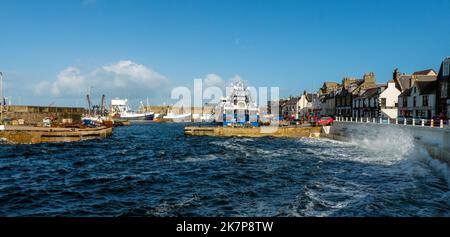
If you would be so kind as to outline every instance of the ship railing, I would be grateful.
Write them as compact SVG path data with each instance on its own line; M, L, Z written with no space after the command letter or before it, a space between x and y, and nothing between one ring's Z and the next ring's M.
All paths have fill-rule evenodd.
M336 118L336 122L353 123L363 123L378 124L382 124L402 126L407 126L426 127L446 129L450 129L450 119L435 119L413 118L407 118L403 117L397 118L373 117L352 117L338 116Z

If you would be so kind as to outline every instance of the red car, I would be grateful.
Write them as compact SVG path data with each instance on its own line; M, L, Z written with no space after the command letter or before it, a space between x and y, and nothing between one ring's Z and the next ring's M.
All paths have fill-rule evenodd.
M318 124L323 126L327 126L333 124L333 123L335 120L334 118L330 117L322 117L318 120Z

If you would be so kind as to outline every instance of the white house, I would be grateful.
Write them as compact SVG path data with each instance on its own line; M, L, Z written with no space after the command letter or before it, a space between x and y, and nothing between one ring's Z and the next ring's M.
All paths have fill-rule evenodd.
M321 104L318 96L315 94L308 93L305 91L301 96L297 97L289 97L283 104L281 110L283 116L292 119L300 119L306 116L311 113L317 112L317 114L320 113L321 108Z
M383 117L393 118L397 118L398 114L398 97L401 93L399 89L396 88L396 85L394 81L389 81L385 90L381 92L379 96L380 100L380 110L381 114L379 114Z
M297 103L297 110L298 108L297 119L306 116L310 113L313 112L313 103L314 97L318 97L315 95L304 91L303 95L300 97Z
M372 88L369 88L353 99L352 106L353 107L352 116L358 118L358 117L373 118L377 117L392 118L397 118L398 112L398 97L400 94L400 90L397 89L394 81L390 81L385 85L378 85Z
M413 86L403 92L399 96L399 115L404 116L411 116L420 118L429 119L436 115L436 93L437 83L436 79L432 80L416 80Z

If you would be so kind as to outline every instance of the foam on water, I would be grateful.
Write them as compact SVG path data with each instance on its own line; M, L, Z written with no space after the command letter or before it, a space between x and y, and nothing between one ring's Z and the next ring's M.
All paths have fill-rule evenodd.
M183 136L183 124L152 124L145 126L132 126L117 129L112 138L78 143L24 146L0 146L0 216L45 215L98 216L285 216L450 216L449 172L447 166L429 157L425 150L417 151L406 133L399 139L393 139L394 134L369 134L367 140L356 136L352 142L305 138L300 139L187 137Z

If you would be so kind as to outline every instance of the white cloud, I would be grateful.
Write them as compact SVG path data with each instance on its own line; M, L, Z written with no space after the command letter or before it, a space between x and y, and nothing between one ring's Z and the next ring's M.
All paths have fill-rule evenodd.
M207 87L211 87L215 86L221 88L225 87L225 82L221 77L216 74L209 74L205 77L204 82L204 86Z
M37 84L34 91L36 95L42 96L46 96L50 95L54 97L77 97L82 98L91 86L96 91L112 96L124 96L137 98L150 96L158 91L160 92L167 88L168 82L167 78L155 71L143 65L130 61L120 61L116 63L100 67L90 72L84 73L78 68L72 66L65 69L59 73L56 80L52 82L44 81Z
M106 66L103 66L102 68L95 71L93 76L96 78L105 79L111 82L113 87L120 88L126 88L130 85L143 86L144 88L151 89L157 88L166 84L168 80L160 74L148 68L143 65L137 64L131 61L120 61L117 63Z
M232 83L239 81L245 81L243 82L247 84L247 82L242 79L241 76L237 75L235 75L232 77L226 80L225 80L220 76L217 74L212 73L207 75L206 76L203 80L203 84L205 88L208 87L218 87L222 89L224 89L229 86L231 86Z

